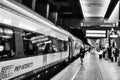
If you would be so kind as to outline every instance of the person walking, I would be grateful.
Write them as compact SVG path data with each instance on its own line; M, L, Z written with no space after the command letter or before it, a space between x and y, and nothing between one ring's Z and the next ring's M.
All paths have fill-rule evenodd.
M80 48L80 57L81 65L83 65L83 61L85 54L86 50L85 52L85 48Z
M119 49L117 48L115 48L114 52L113 52L115 60L115 62L117 62L117 58L119 54Z

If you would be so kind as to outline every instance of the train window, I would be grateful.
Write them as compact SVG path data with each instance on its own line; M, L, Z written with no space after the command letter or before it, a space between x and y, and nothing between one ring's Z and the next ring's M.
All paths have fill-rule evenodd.
M51 42L46 42L48 43L45 43L44 53L52 53L52 47L50 46L52 46Z
M51 51L55 53L56 52L58 52L57 46L58 45L54 44L52 46L53 50Z
M60 52L67 51L67 42L65 41L59 40L55 38L48 36L43 35L41 34L30 32L25 31L23 32L23 36L24 50L24 54L28 56L36 55L40 54L44 54L55 53Z
M51 37L50 36L48 41L44 41L44 53L48 54L51 53L49 54L53 53L57 53L58 51L58 42L56 38Z
M0 26L0 58L4 58L8 57L6 58L11 57L15 55L15 52L13 51L15 51L13 47L15 46L14 41L14 34L12 33L14 33L12 29L5 28L1 28Z
M52 38L52 44L53 52L55 53L59 51L58 48L59 50L58 45L58 39L54 38Z
M59 50L60 52L67 51L67 47L68 45L67 41L63 41L59 40Z
M80 48L78 43L75 43L75 50L79 50L79 48Z
M61 51L61 42L62 41L58 40L58 49L60 53Z
M59 46L59 52L61 52L65 51L65 46L64 41L60 40L58 40Z
M37 45L39 53L44 54L45 54L45 50L46 44L42 42L40 43L37 44Z
M64 41L64 51L67 51L67 45L68 45L67 41Z
M25 32L23 32L23 36L24 50L24 54L27 56L31 56L43 54L48 53L50 50L49 37L44 35L32 32L23 31Z
M23 41L24 49L24 53L26 56L35 55L37 50L37 46L36 42L34 42L32 41L35 36L38 36L38 34L30 32L23 32Z
M54 45L52 41L47 41L49 42L45 42L45 46L44 51L46 53L56 53L57 51L57 47L55 43Z

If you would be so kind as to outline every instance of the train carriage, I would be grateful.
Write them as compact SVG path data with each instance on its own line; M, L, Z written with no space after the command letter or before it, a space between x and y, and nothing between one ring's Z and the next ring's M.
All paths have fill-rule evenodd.
M17 3L17 2L10 0L1 0L0 3L0 78L1 80L16 79L23 79L27 77L35 74L52 66L64 61L68 61L73 55L71 37L72 35L66 31L65 31L62 29L57 28L54 24L42 17L36 13L30 10L22 5Z
M81 40L75 37L73 43L73 48L74 46L73 52L74 50L73 55L75 58L78 54L79 55L81 47L83 46L83 44Z

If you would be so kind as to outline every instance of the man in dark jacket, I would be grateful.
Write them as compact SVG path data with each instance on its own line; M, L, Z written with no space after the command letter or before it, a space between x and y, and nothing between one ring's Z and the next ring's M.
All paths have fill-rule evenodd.
M113 52L115 60L115 62L117 62L117 58L119 54L119 49L117 48L116 47L114 52Z
M85 51L86 52L84 48L81 48L80 51L80 55L81 65L83 65L83 60L85 55Z

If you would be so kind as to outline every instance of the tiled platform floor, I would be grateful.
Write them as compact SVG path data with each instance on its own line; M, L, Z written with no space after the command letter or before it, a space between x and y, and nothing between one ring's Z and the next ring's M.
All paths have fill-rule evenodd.
M97 54L93 54L87 53L84 59L84 64L82 65L80 65L80 59L78 59L72 63L58 74L50 80L120 80L120 66L118 66L116 62L111 62L107 60L101 59L103 60L99 60L98 57L98 55Z
M102 73L101 75L100 67L99 67L96 55L95 55L88 53L85 58L84 61L84 65L82 66L81 67L75 78L72 80L103 80Z
M101 59L103 60L99 60L99 62L98 62L103 76L104 80L120 80L120 65L119 67L117 62L111 62L107 60Z

